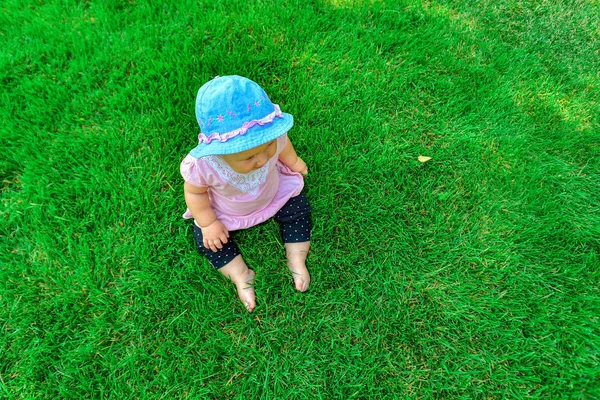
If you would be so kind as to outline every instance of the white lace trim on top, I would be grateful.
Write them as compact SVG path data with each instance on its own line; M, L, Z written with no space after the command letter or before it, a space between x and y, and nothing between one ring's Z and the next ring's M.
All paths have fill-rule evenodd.
M266 180L268 173L270 161L260 168L245 174L236 172L219 156L207 156L203 158L219 175L222 179L244 193L254 196L258 194L259 188Z

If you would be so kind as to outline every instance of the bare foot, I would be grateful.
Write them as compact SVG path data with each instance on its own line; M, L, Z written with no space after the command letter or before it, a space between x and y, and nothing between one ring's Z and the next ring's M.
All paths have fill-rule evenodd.
M224 276L230 279L236 286L238 296L248 311L251 312L255 309L255 292L253 286L254 282L255 272L247 267L246 263L242 259L241 255L239 255L219 270Z
M304 293L308 288L310 283L310 276L308 271L304 262L300 263L293 263L288 261L288 267L292 273L292 275L296 289Z
M285 245L288 262L288 267L292 274L292 275L296 289L301 292L305 292L308 288L310 284L310 276L305 263L308 251L310 246L310 242L303 242L301 243L286 243Z
M255 292L253 287L254 283L255 272L249 268L246 277L238 281L233 281L237 289L238 295L240 299L248 311L251 312L255 309Z

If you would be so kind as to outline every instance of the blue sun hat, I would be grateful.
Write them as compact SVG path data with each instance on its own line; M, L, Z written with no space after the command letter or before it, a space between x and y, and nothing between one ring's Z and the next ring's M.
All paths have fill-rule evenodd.
M199 158L211 155L222 155L242 152L269 142L286 133L293 125L293 115L282 113L278 105L272 103L263 89L256 83L249 79L239 76L224 76L215 78L205 84L199 89L196 100L195 113L200 127L199 144L189 154L194 157Z

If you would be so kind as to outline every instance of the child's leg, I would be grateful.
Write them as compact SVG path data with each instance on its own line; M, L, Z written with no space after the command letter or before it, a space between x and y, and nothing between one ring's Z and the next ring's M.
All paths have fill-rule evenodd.
M230 279L236 286L239 298L248 310L251 311L255 308L255 295L253 287L255 272L247 267L233 238L232 232L230 232L230 237L227 243L223 245L223 248L215 252L208 248L204 247L201 229L194 224L194 233L197 249L207 257L210 263L226 277Z
M276 214L275 218L280 224L283 238L285 245L289 268L292 273L296 289L303 292L308 289L310 282L310 275L306 266L306 258L310 247L311 227L310 217L311 209L304 195L300 195L290 199L282 209Z

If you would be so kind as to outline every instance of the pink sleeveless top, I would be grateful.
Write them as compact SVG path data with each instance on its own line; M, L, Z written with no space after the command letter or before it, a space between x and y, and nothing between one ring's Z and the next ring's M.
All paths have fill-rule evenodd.
M197 187L208 187L208 192L210 203L217 217L229 231L244 229L264 222L275 215L285 204L292 197L299 195L304 185L303 177L300 173L294 172L278 160L279 155L288 141L287 134L277 138L277 150L274 156L261 168L246 174L240 174L233 171L219 156L211 156L196 158L189 155L185 157L180 166L180 172L186 182ZM183 216L187 219L194 218L188 208Z

